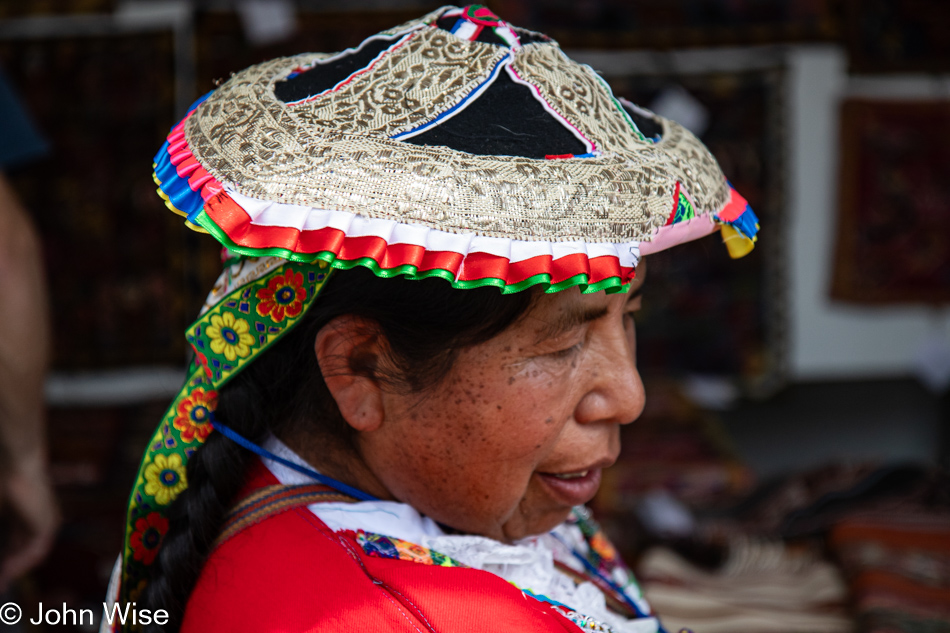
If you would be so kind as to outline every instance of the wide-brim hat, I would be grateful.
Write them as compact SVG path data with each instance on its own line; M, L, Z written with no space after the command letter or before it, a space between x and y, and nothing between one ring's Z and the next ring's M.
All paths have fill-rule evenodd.
M200 100L171 132L155 159L154 174L162 197L191 227L212 234L227 249L228 261L198 320L185 333L197 356L185 385L166 414L145 455L130 502L123 559L122 596L132 600L143 585L168 522L164 510L187 485L185 463L210 434L217 389L295 325L312 305L332 270L365 266L381 277L441 278L460 290L491 285L508 294L539 286L549 293L577 286L584 292L625 290L641 256L721 230L732 255L750 251L759 225L744 199L730 186L709 150L686 128L615 96L594 69L570 60L551 38L507 24L482 6L444 8L369 38L357 47L335 54L309 53L272 60L239 72Z

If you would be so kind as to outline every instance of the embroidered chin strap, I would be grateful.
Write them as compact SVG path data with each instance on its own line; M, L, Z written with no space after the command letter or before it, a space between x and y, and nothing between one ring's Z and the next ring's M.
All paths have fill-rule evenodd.
M246 264L252 269L254 260L238 261L223 275L225 292L212 292L211 298L224 295L185 331L196 356L183 387L166 412L144 455L129 501L122 560L122 572L119 599L120 603L136 601L146 585L160 545L169 527L167 512L169 505L187 487L186 466L188 459L200 448L212 431L213 412L216 408L218 389L300 322L320 292L331 271L325 262L303 263L286 262L271 268L262 276L234 283L229 271Z

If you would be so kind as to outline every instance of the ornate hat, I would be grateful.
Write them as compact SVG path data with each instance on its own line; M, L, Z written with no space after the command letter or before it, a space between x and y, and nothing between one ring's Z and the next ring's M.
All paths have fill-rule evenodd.
M590 67L571 61L551 38L507 24L482 6L447 7L367 39L358 47L334 54L310 53L268 61L242 71L199 100L170 134L155 160L154 173L161 197L193 228L213 234L227 249L226 269L197 320L185 333L197 356L186 384L166 414L145 455L130 502L123 559L122 596L134 600L168 526L164 510L186 486L185 462L209 435L217 389L297 323L316 299L331 270L365 266L381 277L442 278L460 290L491 285L508 294L539 285L551 293L578 285L583 292L626 290L641 256L721 230L732 255L750 251L759 225L744 199L731 188L708 149L683 127L613 95L604 80Z

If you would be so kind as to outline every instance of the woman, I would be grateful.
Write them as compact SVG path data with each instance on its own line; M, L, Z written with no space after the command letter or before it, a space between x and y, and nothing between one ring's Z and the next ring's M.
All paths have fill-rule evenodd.
M170 617L146 624L146 630L313 631L661 631L627 569L582 506L596 493L601 473L619 454L619 426L637 418L645 400L634 362L633 318L643 277L634 272L640 256L721 229L733 253L749 250L758 226L746 203L729 187L708 151L683 128L614 97L596 73L571 61L546 36L512 27L480 6L442 9L335 55L304 55L267 62L239 73L201 101L172 132L156 159L155 174L168 205L226 246L225 270L198 320L185 334L197 353L193 371L149 446L131 499L119 599Z

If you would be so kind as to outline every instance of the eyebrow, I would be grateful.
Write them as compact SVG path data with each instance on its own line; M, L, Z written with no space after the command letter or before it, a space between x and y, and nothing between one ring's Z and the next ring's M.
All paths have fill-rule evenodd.
M602 307L582 308L575 307L569 308L552 322L543 327L539 333L536 342L539 343L562 334L588 322L596 320L606 315L608 311L607 305Z

